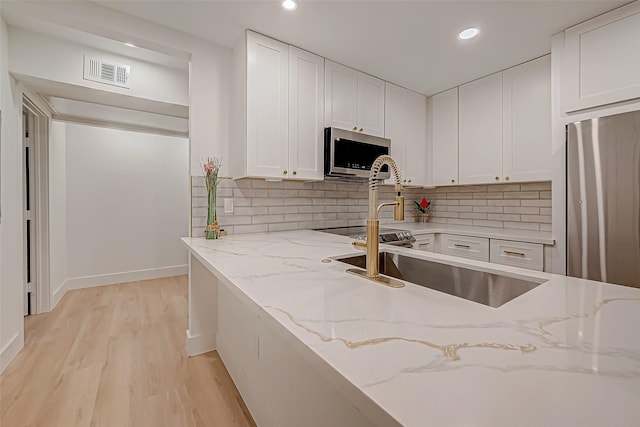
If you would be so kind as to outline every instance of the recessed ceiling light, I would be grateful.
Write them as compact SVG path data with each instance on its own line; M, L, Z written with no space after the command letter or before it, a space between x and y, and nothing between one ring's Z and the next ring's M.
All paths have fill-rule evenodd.
M479 29L472 27L464 30L459 33L458 38L458 39L463 40L467 40L473 38L479 34Z
M292 11L296 9L298 5L297 1L293 0L282 0L281 5L284 9L288 11Z
M127 42L123 44L127 45L126 46L132 47L136 47L134 44Z

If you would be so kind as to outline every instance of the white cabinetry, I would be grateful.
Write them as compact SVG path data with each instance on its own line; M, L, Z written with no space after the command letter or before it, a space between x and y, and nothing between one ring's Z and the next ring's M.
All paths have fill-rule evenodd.
M305 179L323 179L324 115L324 58L318 56L294 47L290 45L289 50L289 133L288 138L289 144L289 169L294 178Z
M458 88L454 88L433 96L430 100L430 107L429 112L431 127L431 135L433 150L433 154L431 162L433 169L433 185L439 186L448 185L458 185Z
M234 88L233 131L237 140L233 145L232 167L234 178L251 177L283 179L323 179L323 169L324 59L320 57L266 37L247 31L245 43L240 43L234 50Z
M461 184L473 184L546 180L550 179L551 136L551 111L550 56L548 55L504 71L461 86L459 90L459 180Z
M263 177L282 177L288 168L288 82L289 60L288 45L248 31L247 36L246 127L246 176Z
M489 261L489 239L484 238L446 234L440 234L440 253L485 261Z
M496 73L459 87L459 179L461 184L470 184L496 182L500 182L502 173L502 73Z
M398 163L402 174L403 184L408 185L427 185L427 176L426 127L426 98L422 95L405 89L390 83L386 83L385 108L385 137L391 140L391 154Z
M490 239L490 262L506 265L531 269L539 271L543 271L543 246L539 244Z
M503 72L503 109L502 176L505 181L528 181L551 180L550 166L551 158L551 114L550 110L551 94L550 55L548 55L507 70Z
M416 241L414 242L413 249L430 252L437 252L435 234L426 234L422 235L416 236Z
M640 97L640 1L627 5L565 30L565 54L563 68L563 111L569 112L632 99Z
M360 132L376 136L384 137L385 82L381 80L336 63L325 60L325 123L327 127L335 127L347 130Z

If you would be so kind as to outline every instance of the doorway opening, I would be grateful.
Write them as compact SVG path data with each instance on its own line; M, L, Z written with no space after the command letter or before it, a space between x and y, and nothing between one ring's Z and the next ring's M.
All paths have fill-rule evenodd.
M23 127L22 131L23 147L23 171L24 247L24 280L23 289L24 297L23 311L25 316L49 311L49 264L48 185L48 118L26 95L23 99Z

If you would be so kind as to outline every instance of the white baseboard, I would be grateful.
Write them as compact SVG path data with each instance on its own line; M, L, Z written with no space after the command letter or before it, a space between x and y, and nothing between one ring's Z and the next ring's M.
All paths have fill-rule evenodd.
M176 276L188 274L188 265L174 266L115 273L91 276L77 277L68 279L54 291L52 301L51 310L55 307L67 291L72 290L122 283Z
M0 373L2 373L10 363L22 349L24 345L24 341L22 336L20 333L16 333L11 339L0 351Z
M216 333L214 332L209 333L205 334L195 335L191 335L190 331L186 329L186 348L188 356L194 356L208 352L216 349Z

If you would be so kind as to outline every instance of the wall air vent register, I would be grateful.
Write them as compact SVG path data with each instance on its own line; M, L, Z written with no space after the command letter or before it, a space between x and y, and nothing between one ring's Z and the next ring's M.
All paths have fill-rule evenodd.
M114 64L84 55L84 62L83 79L113 85L126 88L129 88L130 66L122 64Z

